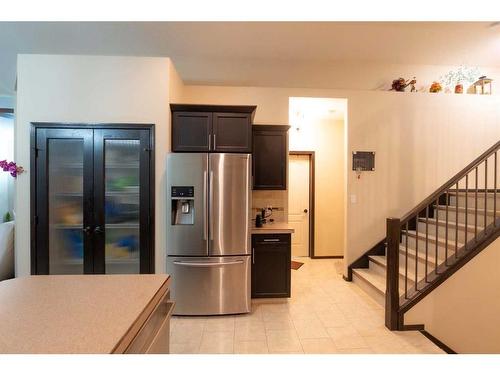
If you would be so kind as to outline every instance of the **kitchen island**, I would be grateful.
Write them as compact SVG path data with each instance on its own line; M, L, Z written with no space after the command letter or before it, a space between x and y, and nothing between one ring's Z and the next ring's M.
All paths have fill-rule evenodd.
M0 353L168 353L170 324L169 323L173 305L169 298L170 277L166 275L143 275L42 275L17 278L0 282Z

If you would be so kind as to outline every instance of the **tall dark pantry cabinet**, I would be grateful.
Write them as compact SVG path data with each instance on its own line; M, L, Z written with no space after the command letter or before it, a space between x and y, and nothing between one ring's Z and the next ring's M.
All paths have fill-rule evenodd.
M31 209L32 213L31 262L31 274L122 274L154 272L153 232L154 204L154 180L153 125L139 124L72 124L32 123L31 147Z

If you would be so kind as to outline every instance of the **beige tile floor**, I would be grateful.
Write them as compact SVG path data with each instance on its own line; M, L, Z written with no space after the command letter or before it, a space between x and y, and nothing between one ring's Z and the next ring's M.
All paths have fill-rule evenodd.
M358 353L444 353L418 331L392 332L385 328L383 309L355 285L344 281L341 274L341 261L332 259L317 259L299 258L305 264L298 270L292 270L292 297L288 299L257 299L252 301L252 313L243 315L212 317L173 317L171 327L171 353L224 353L247 354L280 353L314 354L318 353Z

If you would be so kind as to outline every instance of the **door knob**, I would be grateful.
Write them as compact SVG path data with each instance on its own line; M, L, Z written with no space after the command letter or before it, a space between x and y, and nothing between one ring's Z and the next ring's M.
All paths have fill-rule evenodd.
M104 233L104 231L102 227L101 226L97 226L95 229L95 233L99 234Z
M308 210L306 209L303 210L304 213L308 213Z

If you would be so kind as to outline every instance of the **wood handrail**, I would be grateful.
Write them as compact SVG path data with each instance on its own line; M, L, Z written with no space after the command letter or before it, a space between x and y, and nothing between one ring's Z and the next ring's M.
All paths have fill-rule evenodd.
M416 216L435 201L452 186L461 180L465 175L469 173L491 155L500 148L500 140L492 146L450 179L442 185L435 191L409 212L403 216L400 220L401 226L405 225L407 222Z
M497 179L498 153L500 146L500 140L492 146L436 190L402 218L387 218L386 249L387 264L386 273L386 327L392 330L400 330L405 329L403 317L406 311L415 305L492 242L500 236L500 218L497 218ZM464 215L465 225L470 214L474 215L474 233L468 241L466 228L464 243L458 246L459 201L457 196L454 203L450 206L449 195L450 191L460 192L459 184L465 177L465 206L467 210ZM444 262L438 265L438 249L444 245L438 246L439 230L437 224L433 233L429 233L429 212L434 204L438 203L432 216L438 218L439 205L443 195L446 195L445 211ZM408 290L408 246L409 226L413 226L416 234L414 245L415 256L414 267L411 271L415 275L412 286ZM488 159L493 156L494 175L493 180L493 210L487 205L488 183ZM404 270L404 294L400 296L399 282L400 278L399 260L400 256L400 245L403 235L405 239ZM478 206L478 170L483 164L485 169L484 180L484 188L480 193L485 200L482 206ZM423 277L419 280L419 251L425 256ZM418 238L419 228L418 218L425 213L425 229L420 229L425 237ZM454 232L449 230L449 218L450 210L453 215L450 219L458 224L454 228L455 238L449 241L449 235ZM470 192L474 194L474 210L469 213L468 197ZM474 171L475 186L469 189L468 182L469 174ZM434 255L435 259L434 270L428 267L429 259L429 254ZM484 227L478 231L478 220L483 219ZM435 234L436 238L435 245L429 246ZM492 219L492 223L488 225L487 220L488 214Z

